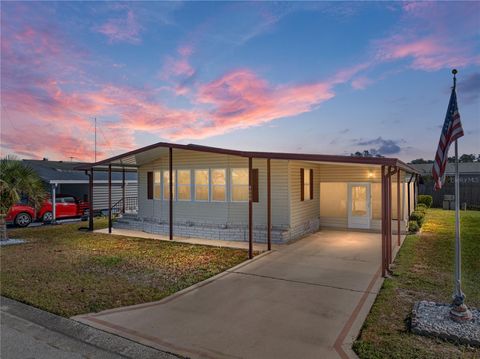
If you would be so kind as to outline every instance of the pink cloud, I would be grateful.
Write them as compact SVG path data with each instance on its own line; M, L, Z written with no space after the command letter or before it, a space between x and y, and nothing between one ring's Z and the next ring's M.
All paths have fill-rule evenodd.
M373 83L373 80L370 79L364 76L360 76L352 80L351 83L352 88L358 90L362 90L366 88L371 84Z
M234 130L256 126L281 118L298 115L312 110L323 102L335 96L331 90L332 84L320 82L310 84L296 85L273 86L250 70L242 69L228 73L216 80L200 86L196 99L197 103L209 106L208 110L193 123L186 123L184 127L179 126L172 130L169 138L176 139L198 139L221 134Z
M179 47L169 72L176 92L180 93L186 89L193 91L189 108L174 108L157 101L154 91L107 83L93 79L82 70L85 65L77 59L78 51L68 46L68 42L53 33L44 33L35 29L29 29L19 32L15 42L2 43L2 60L2 64L8 63L8 67L2 66L2 97L8 105L2 108L2 126L6 118L15 118L15 127L8 123L8 131L1 132L3 148L25 155L39 157L64 158L70 156L83 160L91 160L92 138L92 118L98 117L107 137L104 141L100 136L100 157L136 147L134 133L141 132L152 134L171 140L204 138L236 130L260 125L281 118L298 115L312 110L334 96L333 86L348 81L366 66L360 65L340 71L327 81L304 84L273 85L251 70L241 69L230 72L213 81L190 88L181 85L181 81L194 74L194 69L188 62L194 51L192 46ZM25 128L32 132L24 136ZM45 45L36 47L39 42Z
M393 30L393 35L373 42L373 46L376 52L375 61L379 63L398 60L410 60L409 67L416 70L435 71L443 68L460 67L478 63L480 57L473 55L477 43L478 33L478 18L471 15L480 12L480 6L478 2L458 2L453 6L447 2L421 1L408 1L400 4L403 11L400 21Z
M92 118L98 117L107 137L104 141L100 136L100 157L135 147L135 134L139 132L151 134L171 140L204 138L264 124L278 119L297 115L311 111L334 96L333 87L338 84L347 82L369 65L359 64L335 73L330 79L304 84L271 84L252 70L240 69L229 72L210 82L188 87L185 81L194 76L195 70L189 61L194 52L193 46L180 46L175 55L167 59L164 67L166 76L177 95L184 95L191 91L189 108L175 108L158 101L155 91L102 82L88 74L88 55L69 45L69 41L53 31L43 32L27 26L12 37L15 41L2 42L2 99L7 105L2 108L2 126L6 118L14 119L15 127L7 122L8 130L2 133L3 148L31 156L41 157L45 154L52 158L64 158L69 155L85 160L91 160L92 136ZM26 129L33 132L24 136Z
M408 38L401 35L396 35L386 39L378 41L376 44L379 49L377 53L377 60L382 61L389 61L403 59L412 59L410 67L418 70L433 71L452 66L463 67L475 61L474 57L470 56L468 50L456 45L449 45L445 39L435 37L413 38L415 37Z
M180 82L185 79L193 76L196 71L190 63L190 58L194 51L193 47L190 45L183 45L178 48L176 56L167 56L160 72L160 78L164 80L171 80L174 82ZM186 91L183 91L179 93L180 95Z
M67 156L90 160L90 149L93 148L92 121L94 116L105 115L111 105L105 101L99 101L94 94L100 90L89 88L91 82L82 69L86 55L84 51L76 48L53 29L41 30L29 26L1 28L8 33L2 40L1 92L2 100L1 114L2 130L1 136L3 149L21 154L37 157L46 156L63 159ZM114 130L109 132L110 137L116 139L111 146L100 146L100 155L105 155L113 151L133 147L133 135L125 131Z
M125 42L135 44L141 42L140 35L141 30L141 26L138 22L134 13L132 10L128 10L126 14L126 18L119 18L111 19L102 25L94 29L96 31L103 34L108 38L110 43L121 42Z
M402 2L402 9L407 12L415 12L422 11L426 9L431 8L434 6L434 2L430 1L404 1L406 2Z

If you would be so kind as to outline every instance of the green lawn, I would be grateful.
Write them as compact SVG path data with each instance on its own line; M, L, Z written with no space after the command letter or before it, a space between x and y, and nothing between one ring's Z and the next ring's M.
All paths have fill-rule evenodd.
M86 223L78 223L10 230L9 237L26 239L29 243L2 247L0 251L0 293L5 296L63 316L69 316L123 306L158 300L162 298L223 271L247 259L249 254L243 250L196 245L85 232L77 230ZM97 220L95 224L97 228L106 226L105 220Z
M438 209L430 209L427 213L426 220L419 235L408 235L393 266L393 276L385 281L381 290L362 329L359 339L354 343L354 349L361 358L480 358L480 349L457 345L445 341L413 335L409 331L410 314L415 301L427 300L450 303L453 290L454 256L454 211L446 211ZM480 211L461 211L463 289L466 295L467 306L480 308Z

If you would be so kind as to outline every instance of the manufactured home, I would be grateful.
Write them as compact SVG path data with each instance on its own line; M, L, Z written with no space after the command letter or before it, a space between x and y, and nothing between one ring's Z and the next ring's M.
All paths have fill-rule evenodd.
M150 233L169 235L171 240L176 236L269 243L286 243L300 238L324 228L333 228L341 230L370 231L382 233L382 244L391 254L392 232L399 236L406 231L409 214L415 207L417 170L397 159L378 157L358 157L312 154L256 152L232 150L196 145L182 145L162 142L77 168L82 170L115 172L126 169L136 169L138 176L138 210L136 214L127 214L110 225L119 228L139 230Z

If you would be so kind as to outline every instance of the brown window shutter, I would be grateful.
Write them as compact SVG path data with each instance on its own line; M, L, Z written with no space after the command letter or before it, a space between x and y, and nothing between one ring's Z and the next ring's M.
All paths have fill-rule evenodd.
M313 176L313 169L311 169L309 170L310 174L309 172L310 178L310 199L313 199L314 197L314 191L313 193L314 189Z
M259 202L259 170L257 169L252 169L253 180L252 187L252 201L255 202Z
M304 201L305 196L304 189L304 170L302 167L300 170L300 177L301 193L301 201Z
M147 172L147 199L153 199L153 172Z

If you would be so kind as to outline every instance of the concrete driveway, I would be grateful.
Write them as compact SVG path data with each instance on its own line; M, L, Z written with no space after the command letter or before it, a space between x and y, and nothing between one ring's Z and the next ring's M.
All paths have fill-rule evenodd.
M370 307L382 282L379 278L380 258L380 234L324 230L277 250L263 254L228 271L158 302L116 309L73 318L87 324L163 350L194 358L345 358L353 356L349 347Z

